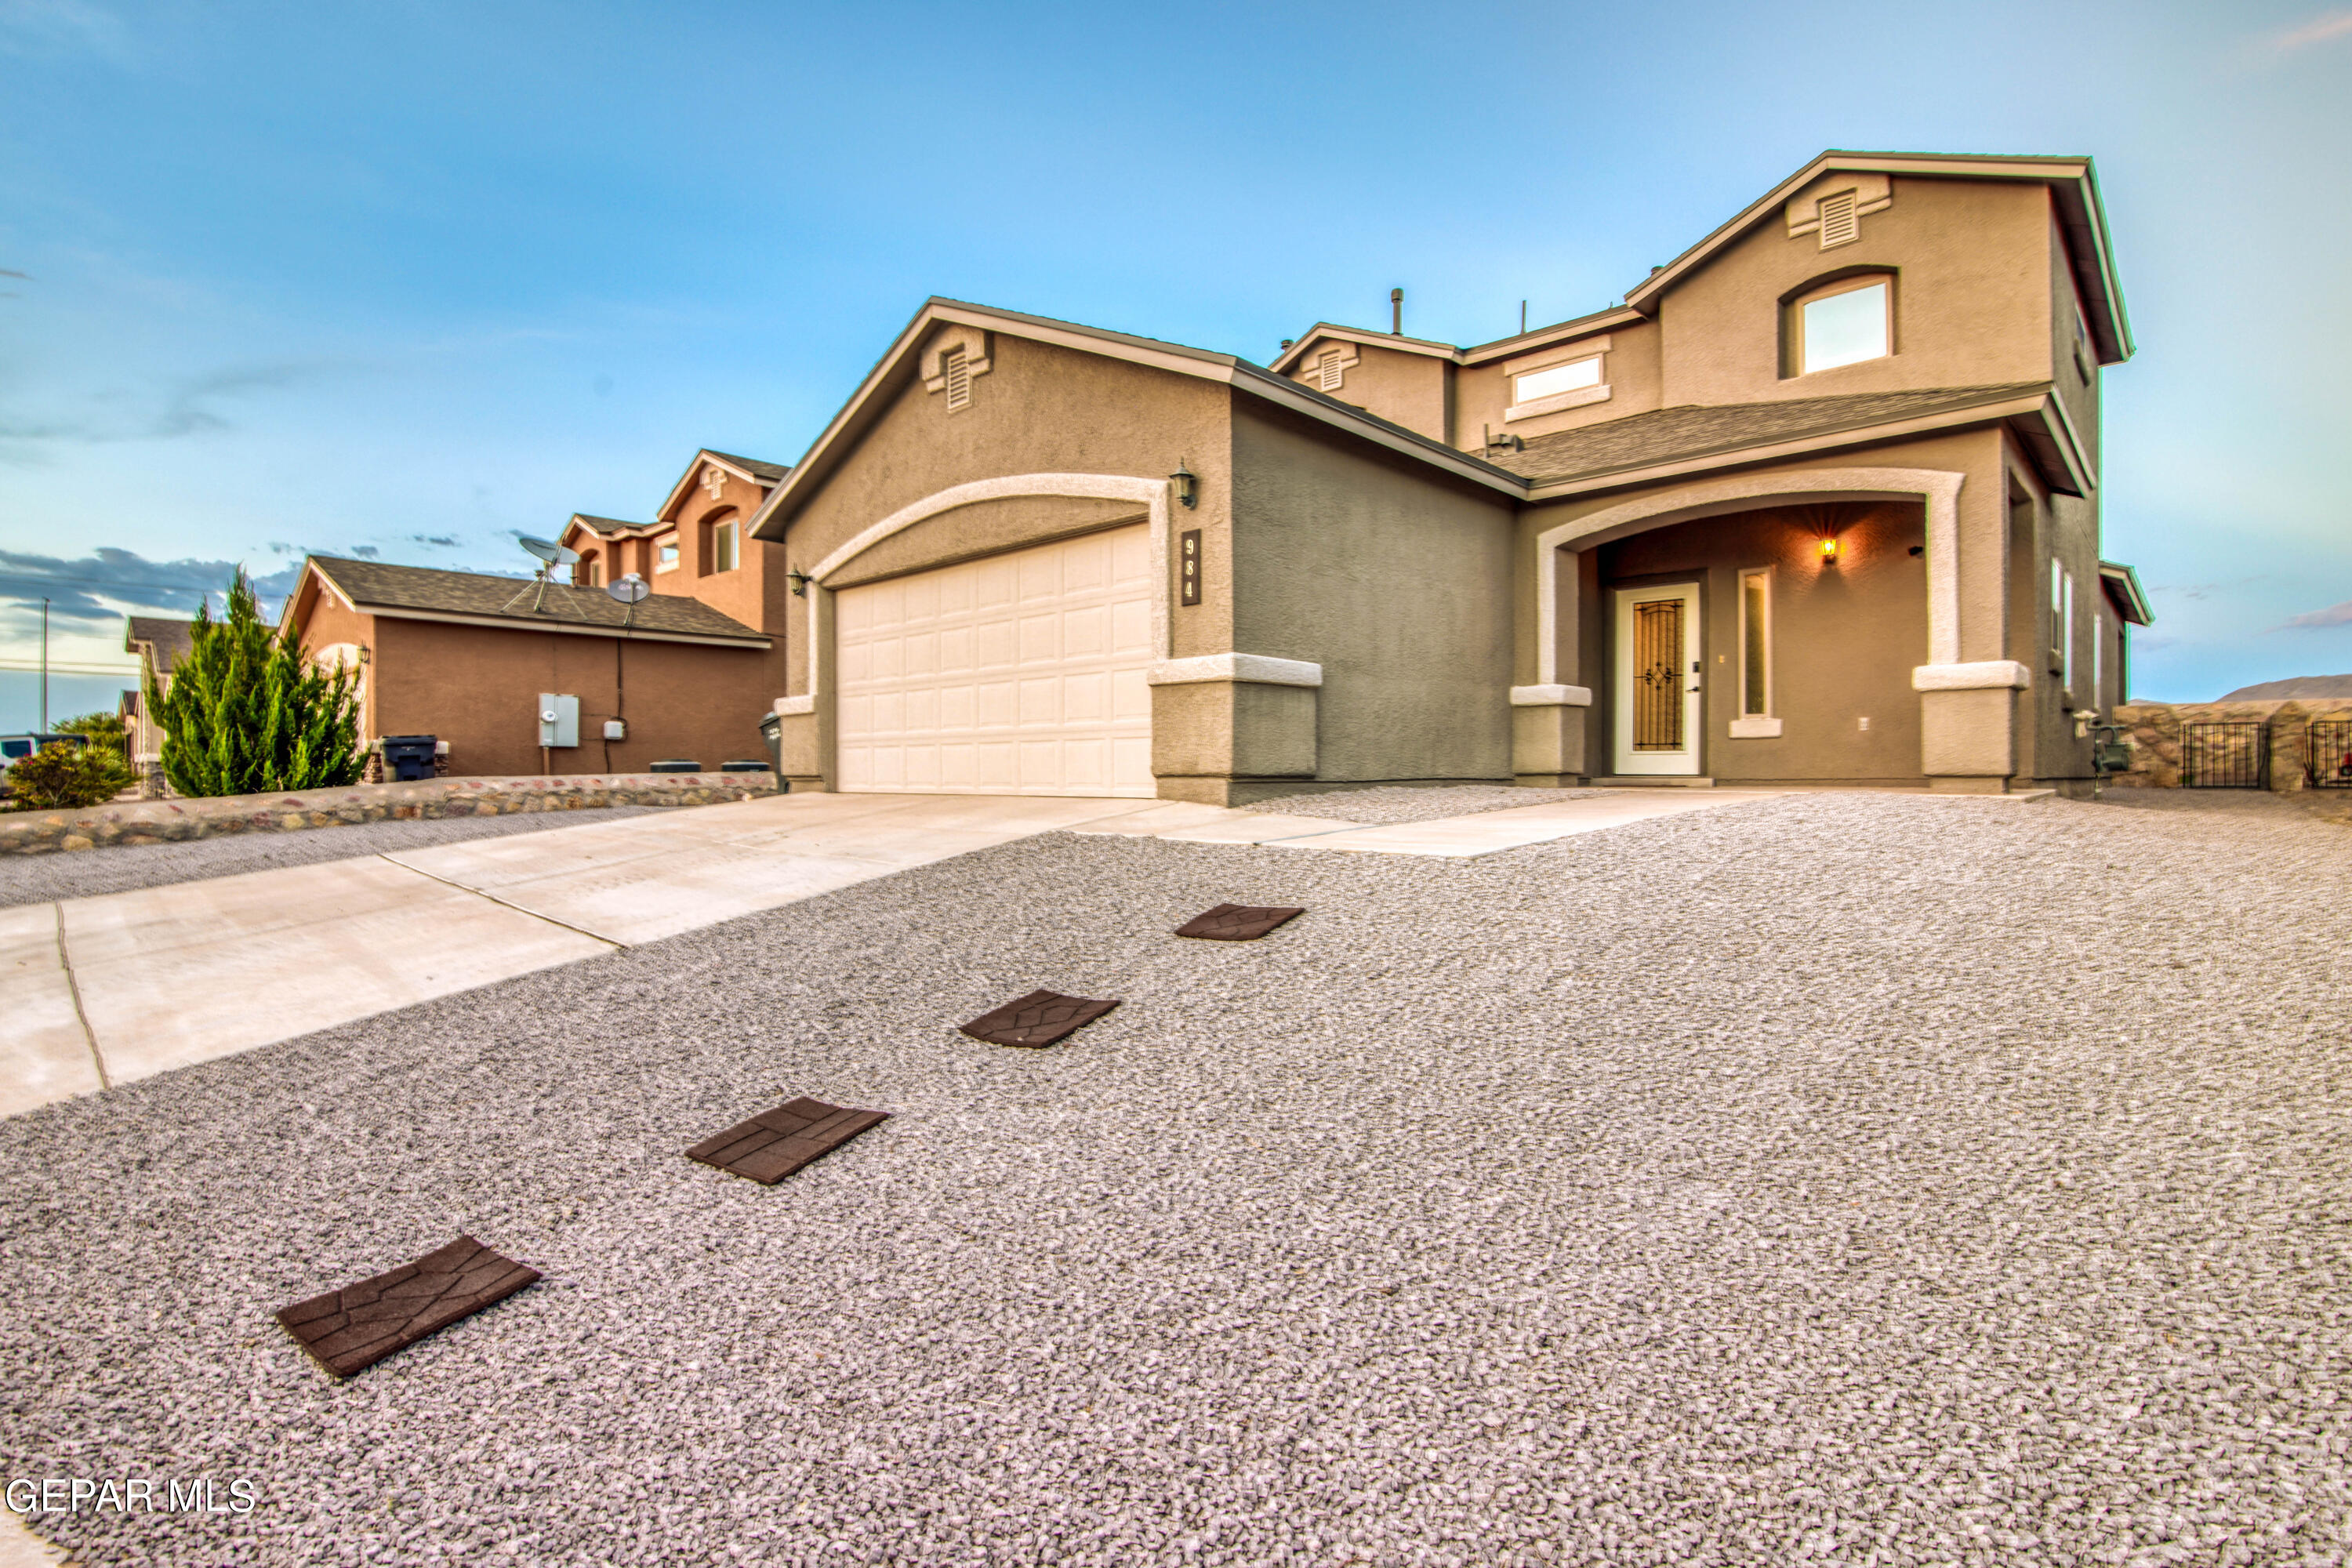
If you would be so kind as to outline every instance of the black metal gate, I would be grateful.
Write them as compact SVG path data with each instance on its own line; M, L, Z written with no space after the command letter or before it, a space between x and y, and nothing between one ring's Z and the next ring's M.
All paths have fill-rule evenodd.
M2311 784L2315 787L2352 788L2352 719L2313 720L2308 725L2305 752Z
M2201 721L2182 724L2180 781L2183 788L2267 788L2269 749L2267 725L2260 721Z

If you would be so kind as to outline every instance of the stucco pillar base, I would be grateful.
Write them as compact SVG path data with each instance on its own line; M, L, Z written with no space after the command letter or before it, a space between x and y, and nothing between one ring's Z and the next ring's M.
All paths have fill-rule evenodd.
M1976 776L1929 776L1927 783L1930 793L1956 795L1996 795L2007 793L2008 779Z
M1589 707L1566 703L1515 704L1512 710L1512 768L1517 782L1560 787L1555 781L1567 780L1570 787L1580 782L1586 772L1586 735Z
M1209 680L1152 686L1152 764L1160 797L1224 805L1235 804L1234 790L1251 780L1282 781L1315 778L1318 765L1318 689L1311 687L1234 680ZM1284 792L1270 788L1252 799Z
M1946 788L1949 781L1983 780L1988 793L2000 793L2014 768L2013 716L2015 703L2011 689L2004 684L1969 689L1921 690L1922 770L1934 788Z
M820 723L817 714L811 712L780 714L779 731L780 771L795 791L809 790L822 791L827 788Z

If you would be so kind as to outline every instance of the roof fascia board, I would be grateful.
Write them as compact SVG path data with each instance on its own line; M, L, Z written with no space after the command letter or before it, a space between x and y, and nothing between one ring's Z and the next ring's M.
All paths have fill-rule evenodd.
M1642 311L1620 307L1461 351L1461 363L1474 365L1538 350L1555 343L1639 323L1647 319Z
M2118 607L2132 624L2146 626L2153 625L2152 608L2132 566L2126 563L2099 561L2098 566L2099 574L2111 597L2118 600Z
M1286 374L1300 361L1317 339L1330 339L1444 359L1455 363L1462 363L1463 351L1450 344L1318 321L1267 367L1278 374Z
M730 637L652 630L640 626L624 627L475 615L463 612L425 611L405 607L369 605L361 612L383 618L485 626L520 632L545 632L637 640L653 640L751 650L772 648L773 640L766 637Z
M1531 504L1681 477L1712 468L1745 467L1849 447L2034 414L2044 399L2038 394L1889 422L1819 434L1764 446L1735 447L1659 464L1633 467L1533 485L1527 494Z
M1423 458L1515 498L1524 494L1524 482L1515 475L1335 400L1328 399L1271 371L1239 359L954 301L936 300L928 302L783 480L771 490L750 521L751 536L772 542L781 535L777 523L802 494L831 470L831 454L842 440L866 421L878 395L926 331L940 321L1010 331L1025 338L1236 387L1395 450Z
M656 514L656 521L670 521L672 510L683 498L698 470L705 465L716 466L755 486L764 486L769 483L726 458L708 449L700 448Z

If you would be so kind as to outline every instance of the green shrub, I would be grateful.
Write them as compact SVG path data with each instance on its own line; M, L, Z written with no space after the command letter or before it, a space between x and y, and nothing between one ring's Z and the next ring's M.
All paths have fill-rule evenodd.
M321 671L307 662L296 638L278 637L262 619L249 581L240 568L232 580L226 619L215 624L203 606L194 624L192 650L177 663L168 694L148 681L147 708L163 730L162 766L173 787L185 796L211 796L338 787L358 781L364 764L358 740L358 702L350 670Z
M47 810L86 807L104 804L135 782L135 775L118 752L95 743L80 746L54 741L30 756L18 760L9 770L6 781L17 809Z

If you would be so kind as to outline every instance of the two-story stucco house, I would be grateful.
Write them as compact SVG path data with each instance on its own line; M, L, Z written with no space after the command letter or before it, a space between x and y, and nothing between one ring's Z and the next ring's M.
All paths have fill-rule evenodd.
M786 601L785 768L806 787L1161 796L1225 803L1369 781L1863 781L1977 793L2089 776L2084 722L2120 700L2126 623L2147 618L2130 569L2101 563L2099 372L2132 350L2089 159L1830 153L1814 161L1600 313L1471 348L1318 323L1266 369L1234 357L939 299L927 304L811 448L750 515L752 534L783 546L796 594Z

